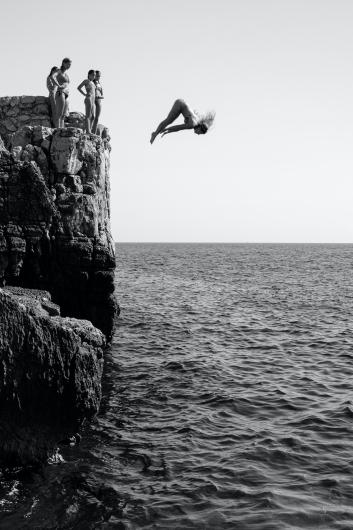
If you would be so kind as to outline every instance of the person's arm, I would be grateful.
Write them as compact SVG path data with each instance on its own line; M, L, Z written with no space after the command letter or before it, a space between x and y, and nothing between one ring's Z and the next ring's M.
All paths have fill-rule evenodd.
M86 86L86 80L84 80L77 88L80 93L84 96L86 97L87 95L84 91L83 93L82 87L85 86Z
M183 130L191 129L194 127L186 124L180 124L182 125L178 125L165 128L161 133L161 136L163 136L166 134Z
M52 81L57 87L62 89L66 87L64 86L67 84L60 85L57 80L57 78L58 72L55 72L51 77Z

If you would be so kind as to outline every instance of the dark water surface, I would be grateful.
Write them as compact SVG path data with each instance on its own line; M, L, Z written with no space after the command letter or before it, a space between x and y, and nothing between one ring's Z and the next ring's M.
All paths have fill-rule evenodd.
M353 245L229 245L121 244L117 247L118 263L116 282L122 313L106 363L102 409L96 422L86 429L81 446L63 451L66 464L50 466L40 474L2 474L0 485L0 529L22 528L213 529L266 530L313 529L353 529Z

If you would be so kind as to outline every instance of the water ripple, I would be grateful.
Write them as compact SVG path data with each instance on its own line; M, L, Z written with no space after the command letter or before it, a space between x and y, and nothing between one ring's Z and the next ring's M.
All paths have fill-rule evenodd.
M141 245L118 245L117 289L123 313L106 363L103 400L99 419L86 430L81 446L64 454L67 464L26 479L7 475L0 482L2 519L1 528L233 529L246 530L353 529L352 495L353 445L352 345L353 341L353 247L348 245Z

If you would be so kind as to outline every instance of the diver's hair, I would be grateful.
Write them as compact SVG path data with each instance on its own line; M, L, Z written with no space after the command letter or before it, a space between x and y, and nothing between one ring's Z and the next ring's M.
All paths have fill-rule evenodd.
M202 115L197 124L200 128L203 134L207 133L207 132L213 124L215 117L216 113L214 111L210 111L203 115Z
M100 76L101 72L101 71L96 70L95 72L96 76L98 73Z
M49 77L50 76L52 76L54 72L55 72L59 69L58 68L57 66L53 66L50 71Z
M88 76L92 74L95 74L95 70L92 69L88 71Z

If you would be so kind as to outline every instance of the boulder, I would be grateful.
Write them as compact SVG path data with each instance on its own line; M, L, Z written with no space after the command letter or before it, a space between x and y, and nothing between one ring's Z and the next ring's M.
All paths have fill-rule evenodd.
M13 465L24 465L42 462L54 451L58 441L68 432L76 432L86 418L91 418L98 411L101 395L101 377L103 362L103 354L106 343L105 336L88 321L59 317L59 308L52 303L48 292L13 288L0 290L0 401L2 405L0 412L0 464Z

